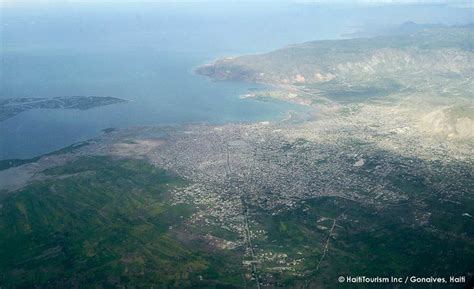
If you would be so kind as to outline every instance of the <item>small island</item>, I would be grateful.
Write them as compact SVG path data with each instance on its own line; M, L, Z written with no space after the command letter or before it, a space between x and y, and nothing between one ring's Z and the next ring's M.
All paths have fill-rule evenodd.
M9 98L0 100L0 121L3 121L25 111L32 109L64 109L87 110L96 107L126 102L126 100L118 98L112 97L88 96L62 96L64 97L42 98Z

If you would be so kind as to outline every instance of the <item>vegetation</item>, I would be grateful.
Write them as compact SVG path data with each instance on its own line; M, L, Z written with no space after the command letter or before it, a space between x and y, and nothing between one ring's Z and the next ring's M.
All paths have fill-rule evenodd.
M221 59L212 64L203 66L197 69L198 73L217 79L246 81L282 85L294 85L298 87L298 96L315 100L322 96L338 101L363 100L406 91L438 90L436 94L448 91L450 96L458 93L472 95L466 85L471 86L466 81L473 72L472 67L474 30L472 26L452 27L433 27L421 29L411 33L399 35L389 35L376 37L340 40L315 41L291 46L264 54L252 55ZM452 85L446 84L446 78L450 81Z
M0 160L0 171L5 170L9 168L20 166L25 164L32 163L36 162L41 159L42 156L38 156L33 158L25 159L12 159ZM89 145L89 141L86 141L82 142L76 143L66 147L52 152L44 155L45 156L55 155L60 154L68 153L85 146Z
M227 253L211 252L198 243L189 242L185 245L179 241L176 235L183 223L193 213L193 208L183 204L173 206L167 201L170 188L185 185L184 181L176 176L140 161L111 159L106 157L85 157L67 165L47 170L46 174L58 178L33 184L20 191L10 195L0 202L0 287L5 288L114 288L118 286L128 286L132 288L195 287L196 282L211 289L229 283L240 283L239 261Z
M255 92L245 96L300 100L318 107L329 106L327 118L300 125L267 124L233 125L219 127L195 126L182 132L178 129L165 138L159 131L160 145L144 150L143 134L126 133L110 142L80 143L51 154L74 153L74 161L54 167L54 158L0 161L0 170L33 162L52 162L46 170L38 170L31 179L36 181L16 192L0 191L0 288L246 288L260 286L292 288L368 288L368 283L338 283L338 276L397 277L436 277L463 276L473 280L474 240L474 211L472 147L472 93L473 27L431 27L411 33L373 38L310 42L264 54L225 59L199 69L200 73L219 79L236 79L276 84L275 91ZM86 156L95 150L123 157L139 155L186 176L188 180L143 161L110 157ZM402 288L459 288L466 284L404 284ZM376 288L398 288L395 284L377 284ZM433 138L424 136L424 130L433 130ZM80 153L74 150L87 145L92 145ZM105 136L115 130L104 129ZM456 134L462 142L452 141ZM128 149L116 152L121 145Z
M433 226L439 227L438 221L444 220L444 225L441 231L416 225L413 219L413 205L394 207L383 210L375 210L370 206L366 206L356 202L336 197L324 197L307 201L298 208L282 214L274 215L260 211L255 215L260 225L268 231L268 240L255 242L262 251L279 251L287 253L289 259L305 258L297 272L305 272L305 277L299 277L291 272L284 272L279 275L278 281L287 285L296 286L310 282L329 288L367 288L368 284L340 284L335 287L338 276L393 276L397 277L414 276L436 276L448 278L450 276L469 276L474 256L474 248L469 244L473 235L469 232L469 237L453 237L472 226L472 221L468 218L459 218L459 207L440 206L434 197L430 202L437 220ZM404 288L460 288L465 284L407 284ZM260 269L264 272L272 272L275 265L267 262L262 264ZM321 261L324 246L329 237L329 250ZM394 284L377 284L377 288L393 288ZM330 238L330 230L334 219L336 219L336 226ZM465 204L464 209L474 209L473 204ZM447 220L457 220L461 222L457 224Z

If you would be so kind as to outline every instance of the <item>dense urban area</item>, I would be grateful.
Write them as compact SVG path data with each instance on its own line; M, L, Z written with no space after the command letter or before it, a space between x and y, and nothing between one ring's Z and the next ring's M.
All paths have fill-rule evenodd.
M394 277L443 277L448 283L377 284L377 288L464 288L473 277L474 244L473 81L473 27L467 26L421 30L413 34L349 40L309 42L266 54L223 59L199 68L198 72L219 80L241 80L268 84L267 88L241 96L292 101L311 107L313 116L303 119L293 114L281 121L216 125L205 124L108 129L99 137L31 160L8 160L0 162L0 284L10 288L27 288L41 283L46 288L81 288L84 283L99 288L368 288L366 283L340 283L339 276Z

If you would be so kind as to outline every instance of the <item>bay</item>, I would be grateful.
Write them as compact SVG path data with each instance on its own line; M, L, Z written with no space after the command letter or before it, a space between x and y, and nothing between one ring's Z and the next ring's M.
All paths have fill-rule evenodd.
M291 111L307 109L298 105L282 102L262 102L255 100L238 98L252 89L262 89L259 85L225 82L213 82L192 72L198 66L224 56L266 52L289 44L318 39L338 39L367 25L393 25L408 21L422 22L429 17L443 23L461 23L470 17L469 10L439 5L426 6L391 6L393 18L377 18L377 10L390 8L384 7L334 6L279 2L243 3L236 2L154 3L85 2L49 3L21 2L2 6L1 25L0 98L29 97L48 97L82 95L109 96L131 100L126 103L96 108L84 111L64 110L30 110L0 123L0 159L27 158L50 152L74 143L97 136L103 128L194 123L219 124L233 122L279 121Z

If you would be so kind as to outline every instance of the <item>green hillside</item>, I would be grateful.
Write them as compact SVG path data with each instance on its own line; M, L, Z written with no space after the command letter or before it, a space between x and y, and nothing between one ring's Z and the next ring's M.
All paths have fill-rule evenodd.
M185 245L177 239L176 235L184 221L191 215L194 209L186 205L171 205L167 195L170 189L184 184L183 180L171 174L140 161L128 160L116 160L105 157L86 157L64 166L48 170L47 174L58 177L48 181L38 182L8 196L1 200L0 215L0 287L5 288L121 288L135 288L192 287L197 280L219 280L208 283L210 287L240 282L239 262L227 255L207 250L202 244L190 242Z

